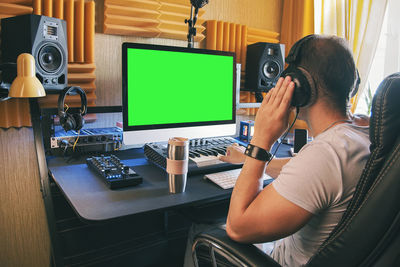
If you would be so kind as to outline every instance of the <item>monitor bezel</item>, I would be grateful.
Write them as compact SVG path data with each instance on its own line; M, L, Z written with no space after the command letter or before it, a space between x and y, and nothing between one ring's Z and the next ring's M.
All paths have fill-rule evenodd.
M123 131L135 131L150 130L174 128L204 126L208 126L230 124L236 124L236 58L235 53L226 51L221 51L195 48L179 47L162 45L148 44L125 42L122 45L122 100L123 122ZM133 126L128 125L128 108L127 104L128 100L127 75L127 53L129 48L156 50L178 52L194 53L227 56L233 57L232 69L233 67L232 98L232 119L228 120L207 121L199 122L177 123Z

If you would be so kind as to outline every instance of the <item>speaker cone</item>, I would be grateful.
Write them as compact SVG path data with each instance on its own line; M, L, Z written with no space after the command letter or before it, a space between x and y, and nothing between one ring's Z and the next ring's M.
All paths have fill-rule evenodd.
M38 57L40 67L45 71L49 73L54 73L58 71L62 65L62 56L61 52L57 46L50 44L46 44L40 49Z
M279 65L274 61L268 61L264 64L263 69L263 73L267 78L272 79L278 76L280 71Z

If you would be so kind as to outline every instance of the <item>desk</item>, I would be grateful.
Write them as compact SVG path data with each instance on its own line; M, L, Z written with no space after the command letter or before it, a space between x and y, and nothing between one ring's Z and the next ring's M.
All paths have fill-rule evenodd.
M61 158L52 158L48 159L48 167L54 180L80 218L87 221L100 221L113 219L130 215L135 215L141 213L181 207L190 204L229 198L232 190L223 190L208 180L204 180L202 175L189 176L187 182L185 193L170 194L168 190L168 179L166 173L159 168L152 165L143 157L143 149L134 149L115 153L122 161L125 165L132 166L135 171L143 177L143 183L137 186L118 189L114 190L110 190L97 174L87 167L83 157L78 161L67 163Z
M143 149L129 149L131 150L120 151L116 153L125 165L133 167L134 170L143 177L143 183L137 186L111 190L106 185L99 176L87 167L84 156L78 161L66 163L63 158L48 158L48 167L52 177L80 218L87 221L97 221L108 220L126 216L166 209L184 207L185 205L218 200L229 198L232 190L224 190L208 180L204 180L202 175L189 176L187 182L185 193L171 194L168 191L168 182L166 172L147 162L143 155ZM282 143L282 151L278 156L288 156L288 146Z
M232 190L223 190L213 183L203 179L203 175L189 176L185 192L178 194L169 194L166 172L148 162L144 157L142 148L115 152L122 161L143 176L143 183L137 186L111 190L106 185L85 163L86 156L68 162L64 159L59 157L47 157L49 172L57 187L65 200L56 200L56 213L61 213L66 209L60 202L68 202L70 207L79 218L80 222L70 216L58 215L57 224L60 243L65 265L85 265L91 262L96 262L95 266L161 266L180 266L186 243L187 232L192 220L185 212L189 211L200 217L225 217ZM281 151L278 156L289 156L289 146L283 144ZM151 256L155 254L163 255L157 257Z

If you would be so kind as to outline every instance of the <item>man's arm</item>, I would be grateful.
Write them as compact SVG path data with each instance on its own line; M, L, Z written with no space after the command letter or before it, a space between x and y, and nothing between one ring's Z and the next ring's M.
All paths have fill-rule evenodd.
M240 146L235 143L227 148L226 154L225 156L221 156L218 158L222 161L227 162L233 164L241 164L245 162L246 157L244 154L245 147L241 146ZM272 177L272 178L276 178L279 174L282 168L290 159L289 157L285 158L275 158L271 160L266 169L265 173Z
M226 229L227 233L232 239L240 242L251 243L265 242L279 239L294 233L300 229L312 217L311 213L287 200L279 194L276 191L272 185L267 186L261 192L262 182L256 177L261 177L264 170L264 163L255 159L249 158L246 161L233 191L229 209Z
M227 221L227 234L236 241L252 243L274 240L291 234L295 232L299 229L312 217L311 213L280 196L271 185L263 189L261 179L265 170L265 162L253 158L247 157L232 194ZM271 146L284 131L287 127L290 108L290 102L294 89L294 85L289 76L284 80L280 79L277 84L265 97L256 117L255 124L255 133L250 143L266 150L270 150Z
M286 157L284 158L276 158L272 159L270 163L267 165L265 173L267 174L274 179L278 177L281 171L283 166L290 160L290 157Z

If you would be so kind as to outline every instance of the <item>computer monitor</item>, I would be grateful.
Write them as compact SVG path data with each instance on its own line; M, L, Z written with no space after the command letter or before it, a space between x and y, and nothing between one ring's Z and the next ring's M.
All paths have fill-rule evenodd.
M236 73L235 54L230 52L156 45L132 43L122 43L122 86L123 118L123 140L125 145L135 145L153 142L167 141L172 137L202 138L207 137L235 135L236 131L235 100Z

